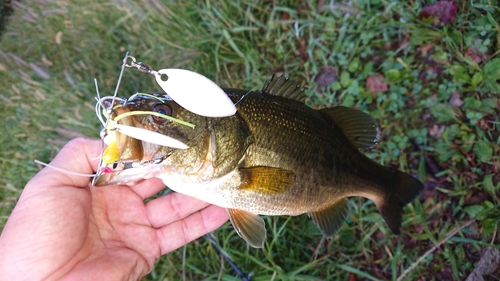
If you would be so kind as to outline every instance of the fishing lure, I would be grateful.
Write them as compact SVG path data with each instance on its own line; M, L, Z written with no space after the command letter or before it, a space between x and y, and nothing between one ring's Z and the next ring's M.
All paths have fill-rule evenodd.
M180 141L159 133L140 128L119 124L117 120L133 115L152 115L195 128L194 125L161 113L149 111L142 111L126 112L119 115L113 116L116 109L127 103L127 99L117 97L120 82L125 68L135 68L142 72L154 75L157 83L173 100L186 109L198 115L209 117L227 117L236 113L236 107L222 89L215 83L203 75L192 71L181 69L161 69L157 71L145 66L127 53L124 58L114 95L100 98L96 82L97 101L96 106L96 114L104 128L100 135L107 147L102 152L98 171L102 173L111 173L118 169L137 166L137 162L132 165L121 165L124 163L118 163L120 153L116 138L116 132L123 134L136 139L164 146L187 150L188 146ZM103 105L111 99L110 106Z
M114 110L126 103L127 99L117 97L117 95L123 74L125 68L135 68L142 72L154 75L157 83L173 100L186 109L196 114L208 117L227 117L236 113L236 107L222 89L215 83L206 77L198 73L183 69L161 69L157 71L143 65L127 52L124 57L114 94L110 96L100 97L96 80L95 82L97 101L95 108L96 115L102 124L101 138L103 142L103 149L99 161L98 173L111 173L119 169L135 167L142 163L126 163L122 161L118 164L120 152L116 139L116 132L123 134L136 139L164 146L187 150L188 146L180 141L159 133L136 127L118 124L119 120L128 116L141 114L146 115L152 115L195 128L194 125L161 113L148 111L141 111L127 112L114 116ZM56 168L37 160L35 162L49 167ZM110 106L105 106L104 102L109 102Z

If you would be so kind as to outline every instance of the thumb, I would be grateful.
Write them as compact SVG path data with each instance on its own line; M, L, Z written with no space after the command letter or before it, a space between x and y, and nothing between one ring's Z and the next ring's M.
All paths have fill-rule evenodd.
M100 140L81 138L76 138L67 143L50 163L51 166L76 173L87 174L94 174L97 168L102 147L102 141ZM37 182L38 184L43 183L43 186L63 186L86 187L89 183L91 179L90 177L72 175L49 167L45 167L27 184L26 189L31 188L32 182Z

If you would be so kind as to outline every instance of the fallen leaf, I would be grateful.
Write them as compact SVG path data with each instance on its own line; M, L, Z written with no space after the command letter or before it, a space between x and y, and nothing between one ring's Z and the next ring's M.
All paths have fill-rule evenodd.
M460 107L462 106L464 102L462 101L460 97L460 93L457 91L453 93L450 99L450 105L454 107Z
M318 73L315 79L315 82L321 87L326 87L330 86L333 82L337 81L338 77L338 73L336 68L332 66L325 66L321 68L321 69Z
M445 128L445 126L443 125L439 125L435 124L429 129L429 133L432 137L437 138L439 138L442 133L444 132Z
M409 39L406 38L400 42L399 45L398 50L406 50L410 44L411 44Z
M490 129L489 124L490 121L488 116L484 116L484 117L479 120L478 120L477 124L482 131Z
M59 45L62 43L62 39L63 33L60 31L59 30L56 34L55 38L55 42L58 46Z
M428 22L437 27L441 27L445 25L453 23L455 16L457 12L458 5L455 1L447 0L442 0L435 3L429 4L424 7L421 11L419 15L419 19Z
M6 104L13 104L13 103L10 99L5 96L0 94L0 99Z
M379 93L383 93L388 91L388 86L383 75L379 73L375 74L377 75L372 75L368 77L366 83L366 87L370 92L373 95Z
M427 56L428 54L429 53L434 50L435 46L431 44L427 44L423 45L420 49L420 53L421 52L423 56Z
M466 53L465 51L465 56L467 56L474 61L479 64L480 63L487 60L487 54L485 53L481 53L477 47L473 46L471 48L467 48Z
M482 256L476 267L472 273L468 277L465 281L483 281L484 279L483 277L492 273L497 269L500 264L500 250L489 247L483 250Z
M50 78L51 77L47 70L33 63L29 63L29 65L31 68L40 78L45 79L45 80Z
M36 97L37 100L45 100L46 98L46 96L41 92L43 91L41 91L37 89L38 90L33 91L33 96Z
M42 54L42 58L41 59L43 64L47 66L53 66L53 65L52 61L48 60L46 56L44 55L46 54Z
M16 63L17 65L22 66L28 66L28 63L22 59L18 56L12 53L8 53L9 56L13 58L13 59Z

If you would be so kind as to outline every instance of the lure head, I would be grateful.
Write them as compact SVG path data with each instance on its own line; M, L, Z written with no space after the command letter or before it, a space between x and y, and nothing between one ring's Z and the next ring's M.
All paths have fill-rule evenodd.
M135 94L127 100L123 100L120 105L112 105L108 98L101 103L106 110L113 107L104 139L108 146L103 153L103 162L93 182L94 185L123 184L130 184L142 179L154 177L163 170L165 165L158 165L181 149L159 144L158 138L166 136L188 145L205 131L207 122L205 117L194 114L180 106L166 94ZM137 129L133 134L120 130L120 126ZM188 125L183 121L189 121Z

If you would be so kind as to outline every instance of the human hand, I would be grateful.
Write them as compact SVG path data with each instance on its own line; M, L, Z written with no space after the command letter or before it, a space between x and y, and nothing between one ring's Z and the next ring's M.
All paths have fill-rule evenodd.
M119 185L98 187L92 186L88 178L66 174L50 168L44 168L27 184L0 237L0 280L136 280L150 272L158 258L221 226L227 219L227 213L221 208L178 193L171 193L144 204L144 200L164 188L164 184L158 179L150 179L132 187ZM93 173L96 169L98 162L95 157L99 155L101 147L101 141L80 138L70 141L52 161L51 165L80 173Z

